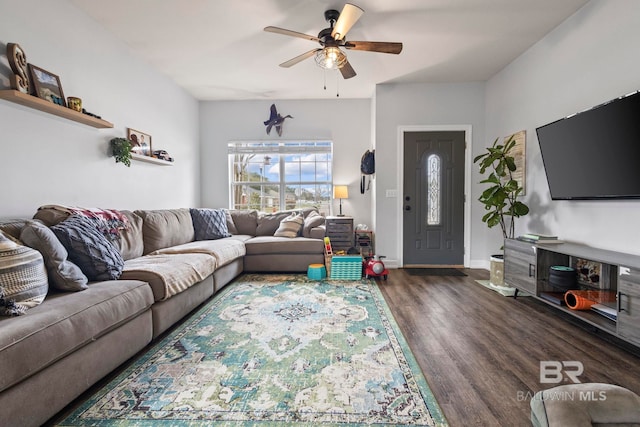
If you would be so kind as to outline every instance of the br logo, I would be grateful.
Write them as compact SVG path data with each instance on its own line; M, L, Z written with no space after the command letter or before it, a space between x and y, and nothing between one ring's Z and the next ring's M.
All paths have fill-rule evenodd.
M583 372L584 368L582 363L578 361L540 361L540 383L551 383L556 384L561 382L566 379L574 383L582 383L578 378Z

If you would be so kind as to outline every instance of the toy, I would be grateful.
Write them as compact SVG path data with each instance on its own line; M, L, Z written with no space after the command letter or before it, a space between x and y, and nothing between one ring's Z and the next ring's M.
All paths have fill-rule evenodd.
M169 156L168 152L164 150L157 150L153 152L153 157L163 160L171 162L175 161L174 160L173 158Z
M365 278L374 277L378 277L383 276L384 280L387 280L388 275L389 271L386 268L382 260L386 256L381 256L373 255L365 258L364 264L365 268Z

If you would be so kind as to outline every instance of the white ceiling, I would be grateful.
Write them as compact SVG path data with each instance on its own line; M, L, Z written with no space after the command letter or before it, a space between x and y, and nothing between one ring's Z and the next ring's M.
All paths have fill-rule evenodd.
M589 0L351 0L366 12L346 36L347 40L403 42L404 48L400 56L351 50L345 52L358 76L345 81L335 72L325 72L310 58L289 69L278 67L280 63L319 46L316 42L264 32L262 28L272 25L316 36L320 30L329 26L323 17L326 9L342 9L345 0L115 0L107 1L73 0L70 1L130 47L132 51L200 100L291 99L334 99L338 90L341 98L367 98L372 96L376 83L428 83L486 81L585 4ZM327 90L322 90L326 76Z

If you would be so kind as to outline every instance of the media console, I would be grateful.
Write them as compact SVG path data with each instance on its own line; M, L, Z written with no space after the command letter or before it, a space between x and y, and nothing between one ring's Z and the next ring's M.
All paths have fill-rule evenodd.
M531 243L513 239L506 239L504 246L504 282L518 290L524 292L619 338L636 346L640 346L640 256L599 249L583 245L568 243ZM559 291L549 283L550 267L555 266L575 267L576 262L584 262L596 266L598 275L594 277L593 283L579 283L580 288L608 291L615 293L615 302L611 303L613 310L613 319L591 310L573 310L548 297Z

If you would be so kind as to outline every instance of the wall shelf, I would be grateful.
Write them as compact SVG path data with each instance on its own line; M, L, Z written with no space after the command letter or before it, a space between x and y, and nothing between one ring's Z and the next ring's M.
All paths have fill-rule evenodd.
M173 166L174 164L175 163L153 157L143 155L134 153L131 154L132 160L135 160L159 165L168 166Z
M96 128L114 128L113 124L107 121L90 116L31 95L25 94L16 90L0 90L0 99L2 99L57 116Z

